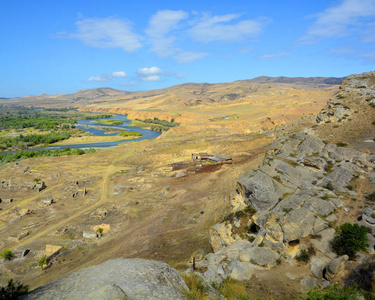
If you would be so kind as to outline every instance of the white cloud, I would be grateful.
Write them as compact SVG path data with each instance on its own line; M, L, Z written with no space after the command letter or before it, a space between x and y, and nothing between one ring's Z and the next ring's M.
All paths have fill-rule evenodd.
M139 68L137 72L137 76L138 80L145 81L161 81L163 76L164 77L170 77L181 78L185 76L184 74L179 74L175 73L167 72L157 67L152 67L148 68L146 67L144 68Z
M175 29L180 21L187 18L188 14L185 12L180 10L180 11L163 10L158 12L152 16L149 22L149 27L146 31L149 36L154 37L158 37L166 35L171 29Z
M142 37L134 32L133 31L131 23L127 20L123 19L118 19L111 17L106 18L87 18L76 22L77 28L77 32L72 34L65 35L65 37L79 39L85 44L93 47L104 48L121 48L128 52L133 52L142 47L141 43Z
M126 73L123 71L117 71L110 74L105 73L99 76L92 76L87 80L90 82L102 82L111 81L115 79L116 78L123 78L127 77Z
M246 38L253 37L257 35L261 32L263 24L260 20L245 20L235 23L227 24L239 18L241 14L229 14L227 15L219 16L215 16L205 15L188 31L191 37L196 40L205 43L213 42L217 41L222 42L235 42L245 40Z
M366 26L366 18L375 16L375 0L341 0L339 5L332 6L321 12L313 16L317 19L304 36L300 39L304 42L315 42L323 38L339 37L343 37L357 31L361 32Z
M278 53L266 54L259 56L259 59L268 60L282 57L291 55L291 53L287 53L286 52L282 53Z
M117 72L113 72L112 75L114 78L123 78L127 77L126 73L122 71L115 71Z
M144 81L161 81L161 75L164 75L164 73L161 69L157 67L155 67L145 68L147 67L138 69L137 74L139 80Z
M163 72L160 68L156 67L146 68L147 67L138 69L138 74L147 76L150 75L161 74Z
M180 10L180 11L163 10L158 12L150 18L148 29L147 27L146 32L150 39L151 47L151 51L155 52L159 57L164 58L168 57L181 50L174 45L176 38L176 36L170 33L172 31L178 28L180 21L187 18L188 14L185 12Z
M178 63L189 63L207 56L210 53L200 52L183 51L173 57Z

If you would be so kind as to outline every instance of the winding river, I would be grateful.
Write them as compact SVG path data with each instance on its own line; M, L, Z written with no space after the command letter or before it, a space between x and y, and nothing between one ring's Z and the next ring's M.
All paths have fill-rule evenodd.
M75 127L81 129L96 136L115 136L119 134L119 132L111 133L106 134L106 130L98 129L101 128L106 128L139 132L142 133L142 137L120 141L104 142L87 143L66 145L61 145L44 147L39 149L60 149L68 147L73 148L78 148L85 149L90 148L101 149L110 147L114 147L122 143L145 140L149 139L153 139L161 135L161 132L144 129L136 127L128 126L131 122L128 120L126 115L114 115L113 117L104 119L98 119L93 121L98 121L112 119L117 119L125 122L124 124L118 125L107 125L103 123L92 123L93 120L77 120L78 126ZM35 150L40 150L38 149L32 149Z

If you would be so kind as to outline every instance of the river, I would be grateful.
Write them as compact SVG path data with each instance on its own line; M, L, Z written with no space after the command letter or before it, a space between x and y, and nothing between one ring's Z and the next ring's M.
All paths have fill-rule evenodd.
M101 123L92 123L93 120L78 120L76 127L83 130L96 136L115 136L119 134L119 132L110 133L106 134L106 130L102 130L98 128L105 128L141 132L143 137L119 141L87 143L66 145L59 145L43 147L34 148L30 148L26 151L49 150L60 149L69 147L74 148L89 149L87 148L102 149L112 147L114 147L122 143L145 140L149 139L153 139L161 135L161 132L149 130L131 126L128 126L131 122L128 120L126 115L116 115L112 116L114 117L103 119L97 119L93 121L96 121L112 119L116 119L124 121L126 123L119 125L108 125ZM2 152L2 154L13 153L20 151L18 149L14 151L10 151Z

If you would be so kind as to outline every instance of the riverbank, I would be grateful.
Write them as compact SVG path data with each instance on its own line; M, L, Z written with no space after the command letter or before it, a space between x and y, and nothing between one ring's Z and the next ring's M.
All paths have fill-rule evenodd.
M125 136L98 136L86 135L88 136L72 137L70 138L53 144L50 146L66 145L81 144L85 144L103 142L108 142L121 141L140 138L141 137L131 136L123 137Z

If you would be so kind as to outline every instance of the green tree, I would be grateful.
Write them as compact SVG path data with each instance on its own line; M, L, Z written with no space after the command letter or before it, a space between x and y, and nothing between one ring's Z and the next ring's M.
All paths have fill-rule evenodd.
M1 287L0 290L0 300L13 300L17 299L19 295L22 295L27 293L29 289L29 287L30 286L21 284L19 281L13 281L13 279L10 279L6 287Z
M367 234L367 228L363 226L360 226L357 224L344 223L339 227L336 228L336 234L334 238L331 242L331 247L338 255L342 255L347 254L351 259L354 258L355 253L359 251L364 250L369 246L367 242L368 241Z

